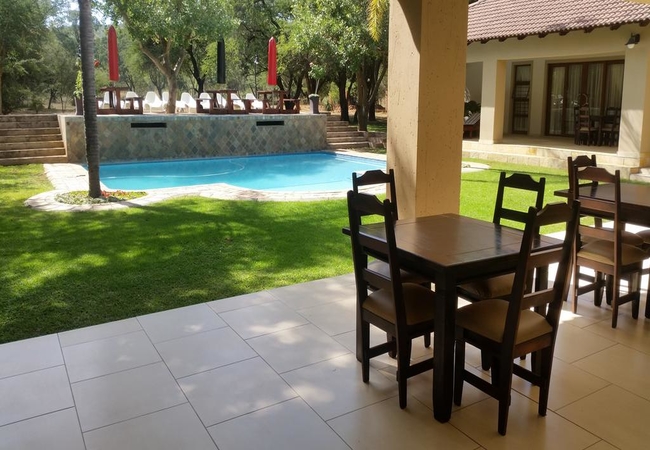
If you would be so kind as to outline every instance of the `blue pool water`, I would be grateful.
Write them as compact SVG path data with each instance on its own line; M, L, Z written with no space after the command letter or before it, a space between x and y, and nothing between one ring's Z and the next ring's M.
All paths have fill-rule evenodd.
M276 191L330 191L351 189L351 172L385 168L385 161L336 154L325 152L296 154L186 160L144 162L116 164L102 164L100 168L101 181L110 189L139 190L188 186L217 183L223 183L247 189Z

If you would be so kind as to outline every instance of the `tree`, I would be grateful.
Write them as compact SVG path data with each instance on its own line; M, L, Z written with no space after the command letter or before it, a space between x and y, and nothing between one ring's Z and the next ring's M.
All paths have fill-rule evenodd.
M41 58L40 45L46 34L46 21L49 11L50 3L46 0L0 0L0 114L8 110L3 99L4 88L3 79L5 75L18 77L26 75L29 71Z
M80 17L79 21L81 52L81 63L83 82L84 117L86 144L86 156L88 165L89 187L89 196L93 198L100 198L101 192L99 170L99 143L97 123L97 108L94 66L94 36L92 20L90 0L78 0Z
M192 0L106 0L107 11L115 19L123 21L129 33L137 43L140 49L155 65L166 78L171 100L167 106L167 112L173 114L175 110L175 101L178 88L178 79L181 68L187 56L187 49L194 43L206 38L215 40L230 33L234 25L232 16L230 0L203 0L199 2Z

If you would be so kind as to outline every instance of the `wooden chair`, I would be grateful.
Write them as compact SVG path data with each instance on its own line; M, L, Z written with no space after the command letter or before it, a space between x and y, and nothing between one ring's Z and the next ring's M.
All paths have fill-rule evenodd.
M577 223L578 205L573 201L571 206L561 203L550 204L538 212L533 206L529 210L512 291L508 300L495 299L474 303L459 309L456 316L456 340L454 402L459 406L462 400L463 384L466 381L499 401L498 432L502 435L506 434L513 373L540 387L538 413L541 417L546 415L554 348L563 302L568 293L571 272L572 252ZM489 354L492 359L491 383L465 370L465 346L466 342ZM532 250L539 227L558 223L566 223L566 233L561 247ZM526 280L531 270L558 262L557 275L551 288L526 294ZM516 358L531 352L541 352L541 363L538 371L530 371L512 361Z
M620 108L607 107L605 116L602 116L599 125L599 130L598 145L605 145L612 146L617 144L620 130L620 118L621 112Z
M514 173L508 177L505 172L501 172L499 181L493 217L493 223L501 225L506 220L524 225L528 215L525 210L515 209L515 201L509 201L507 206L503 203L507 192L509 197L517 198L518 205L521 200L522 193L516 191L531 192L536 196L534 204L537 209L541 209L543 205L545 185L545 177L536 182L529 174ZM512 287L515 274L511 273L487 279L468 282L458 287L458 295L472 302L486 299L501 298L508 298ZM527 285L532 287L532 282Z
M480 118L481 112L476 112L471 114L468 118L464 120L463 129L463 134L471 139L474 135L475 132L480 132Z
M381 170L370 170L358 175L356 172L352 174L352 186L355 193L359 193L359 188L368 186L385 185L390 196L394 209L394 220L398 220L396 187L394 169L389 169L388 173ZM431 290L431 281L416 274L401 270L401 277L403 282L419 284ZM375 260L369 263L369 267L374 271L382 274L389 277L390 270L389 266L386 262L379 260ZM431 344L431 339L430 335L424 335L424 347L429 348ZM369 285L370 290L377 290L375 286Z
M580 224L574 258L575 265L573 299L573 313L577 311L578 296L590 291L598 292L603 286L603 279L585 277L580 271L580 267L587 267L598 273L605 273L608 277L607 284L611 286L612 328L616 328L619 305L632 302L632 316L637 319L640 300L640 281L643 261L648 257L647 253L637 246L624 243L622 235L624 224L620 218L620 173L617 169L614 176L602 168L586 167L581 169L575 169L574 178L574 198L580 202L581 221L591 218L603 219L613 221L613 228L591 226ZM577 185L584 181L602 183L613 183L615 192L614 200L601 199L582 194ZM622 279L628 280L628 291L625 295L620 293L620 283ZM598 307L601 303L601 297L595 294L594 302ZM588 284L580 287L580 280L586 280Z
M397 351L397 376L400 408L405 409L407 401L406 392L408 378L433 368L433 357L412 365L410 363L412 339L433 332L434 324L434 292L418 284L410 283L403 283L397 251L394 226L394 204L387 199L382 203L375 196L348 191L348 209L357 292L358 309L360 317L362 352L362 378L365 384L369 382L369 359L391 351ZM364 236L360 231L361 217L374 215L382 217L387 241L381 242ZM389 276L374 271L367 264L367 258L377 254L388 255ZM370 348L370 324L377 326L395 339ZM369 294L370 285L379 289Z
M575 132L577 136L576 144L595 145L598 141L598 128L594 125L590 114L590 110L588 106L583 106L577 109L576 128Z

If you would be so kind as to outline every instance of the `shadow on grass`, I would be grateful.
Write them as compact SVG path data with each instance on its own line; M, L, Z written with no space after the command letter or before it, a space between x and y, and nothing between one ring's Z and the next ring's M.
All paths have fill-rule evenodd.
M217 201L193 197L174 200L145 208L93 213L44 213L23 208L0 217L0 258L3 268L0 274L0 342L4 342L106 322L192 304L350 272L352 268L348 238L342 235L341 228L347 224L347 212L344 200L307 203L270 203ZM7 205L0 205L1 212Z

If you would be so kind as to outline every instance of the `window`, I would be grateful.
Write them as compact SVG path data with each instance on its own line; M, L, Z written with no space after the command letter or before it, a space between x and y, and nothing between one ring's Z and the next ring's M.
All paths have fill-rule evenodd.
M513 88L513 102L512 133L528 134L529 122L529 97L530 89L531 69L531 65L518 65L514 67L515 76L515 80Z

